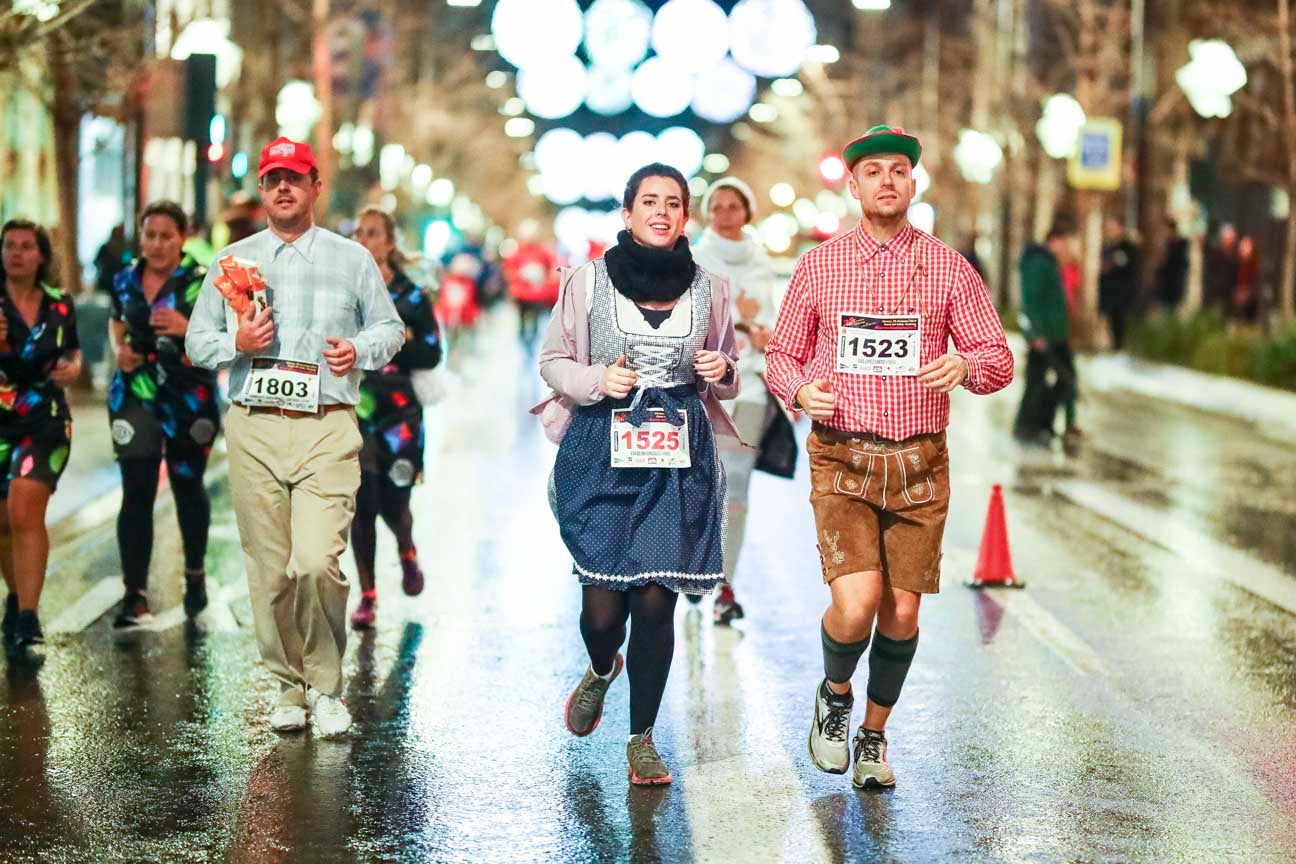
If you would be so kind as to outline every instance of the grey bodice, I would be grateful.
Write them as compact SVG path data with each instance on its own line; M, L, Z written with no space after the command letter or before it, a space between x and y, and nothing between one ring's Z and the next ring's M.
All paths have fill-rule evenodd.
M636 305L613 287L604 261L600 258L594 262L594 294L590 315L591 363L610 365L625 354L628 368L639 373L639 388L694 385L696 377L693 367L695 354L705 348L712 309L711 282L703 269L698 268L692 284L659 328L653 328Z

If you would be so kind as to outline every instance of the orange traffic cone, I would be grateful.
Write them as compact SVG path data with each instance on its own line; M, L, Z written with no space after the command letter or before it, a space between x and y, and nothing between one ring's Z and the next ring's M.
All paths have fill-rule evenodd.
M973 578L964 584L971 588L1003 587L1022 588L1026 584L1014 576L1008 540L1002 489L998 483L993 486L978 560Z

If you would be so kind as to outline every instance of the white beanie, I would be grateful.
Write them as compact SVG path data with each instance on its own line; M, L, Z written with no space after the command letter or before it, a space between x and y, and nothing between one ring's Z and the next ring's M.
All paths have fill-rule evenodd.
M747 184L738 178L730 175L719 179L710 185L703 197L702 204L702 210L703 214L709 214L709 205L713 194L717 189L728 188L732 189L742 196L747 206L749 221L754 221L757 212L755 195Z

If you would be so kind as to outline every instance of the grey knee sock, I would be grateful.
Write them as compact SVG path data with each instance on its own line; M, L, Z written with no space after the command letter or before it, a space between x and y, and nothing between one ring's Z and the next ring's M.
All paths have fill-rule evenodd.
M852 643L839 643L828 634L825 627L821 624L821 636L823 651L825 677L832 683L843 684L849 682L855 671L859 661L869 644L868 636L861 641Z
M915 654L918 641L918 633L908 640L892 640L879 631L875 631L873 645L869 658L869 678L867 694L871 701L882 707L893 707L898 700L905 680Z

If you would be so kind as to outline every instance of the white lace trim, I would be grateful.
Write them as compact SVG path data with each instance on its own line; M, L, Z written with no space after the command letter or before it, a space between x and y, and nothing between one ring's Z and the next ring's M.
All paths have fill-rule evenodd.
M693 581L725 582L724 576L722 572L710 574L693 574L676 571L653 571L630 575L609 574L597 573L582 567L577 563L573 562L574 567L581 576L600 581L623 583L632 583L642 581L666 580L678 582ZM698 590L703 592L711 590L713 586L698 586ZM684 593L693 593L686 588Z

